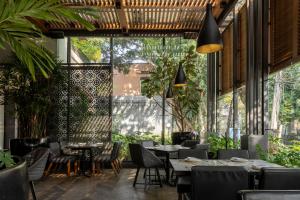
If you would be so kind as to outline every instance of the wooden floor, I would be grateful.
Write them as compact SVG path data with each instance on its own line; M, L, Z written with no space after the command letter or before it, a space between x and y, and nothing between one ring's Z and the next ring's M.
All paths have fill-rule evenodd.
M132 185L135 173L135 169L122 169L119 176L115 176L112 171L113 170L108 169L102 174L90 177L79 176L75 177L75 176L68 177L61 174L53 174L43 179L35 184L37 197L40 200L167 200L176 200L177 198L176 187L172 187L165 185L161 188L158 186L151 186L145 191L143 185L138 185L134 189ZM143 181L141 172L139 182Z

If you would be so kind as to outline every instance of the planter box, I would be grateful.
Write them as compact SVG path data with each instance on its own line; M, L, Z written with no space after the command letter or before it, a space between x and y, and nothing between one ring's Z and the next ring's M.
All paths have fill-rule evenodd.
M257 149L257 145L259 145L261 149L267 152L268 150L269 143L268 142L268 136L266 135L245 135L241 136L241 149L248 150L251 159L258 159L259 157L256 150Z

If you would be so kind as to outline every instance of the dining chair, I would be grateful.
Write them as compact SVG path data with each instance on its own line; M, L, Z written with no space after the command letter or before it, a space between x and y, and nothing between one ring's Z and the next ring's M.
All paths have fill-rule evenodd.
M217 151L217 158L220 159L229 159L233 157L237 157L242 158L249 159L249 154L248 150L234 149L222 149Z
M110 165L112 168L116 176L117 175L120 173L121 165L121 163L119 159L119 156L122 144L121 142L114 142L113 145L112 149L111 154L103 154L94 157L93 169L94 168L96 168L99 173L106 165ZM92 170L95 171L95 169Z
M32 197L34 200L38 199L36 197L34 185L34 181L36 181L42 178L47 162L49 155L50 152L48 148L40 147L31 152L25 156L26 160L28 163L28 167L27 169L29 182L32 195Z
M300 198L300 190L242 190L238 192L240 196L240 200L299 200Z
M184 140L181 144L181 146L193 148L195 148L198 143L199 145L200 141L198 140Z
M178 176L177 179L176 183L177 187L178 199L180 200L183 198L183 194L186 193L190 193L191 191L191 177L189 176ZM206 150L198 149L200 148L197 148L193 149L180 149L178 152L178 158L180 159L184 159L188 157L193 157L201 159L208 159L208 155ZM172 175L170 176L173 176L174 171L172 171Z
M259 189L268 190L300 190L300 168L262 168L259 183Z
M71 171L71 167L72 163L74 167L74 172L76 175L77 171L78 164L77 161L76 156L66 155L62 153L60 146L58 142L53 142L49 144L50 150L50 155L49 164L45 173L46 177L48 175L53 166L55 167L52 169L56 170L58 166L65 165L67 166L67 176L70 176Z
M218 200L222 199L227 200L238 200L238 190L245 190L249 188L248 171L244 167L234 166L194 166L191 170L191 178L192 188L190 196L192 200Z
M143 147L153 147L155 144L156 143L152 140L144 140L140 141L140 142Z
M145 168L146 173L148 169L148 176L147 173L144 177L144 183L143 183L145 188L149 185L157 185L151 179L150 169L153 168L155 169L155 175L158 179L158 183L162 188L162 184L159 171L159 168L163 166L163 162L154 154L148 150L144 148L141 144L129 144L129 148L131 157L134 164L136 165L137 169L133 184L134 188L136 184L140 184L141 183L137 183L137 180L139 172L141 168Z
M196 144L195 148L205 150L208 152L210 148L210 144Z

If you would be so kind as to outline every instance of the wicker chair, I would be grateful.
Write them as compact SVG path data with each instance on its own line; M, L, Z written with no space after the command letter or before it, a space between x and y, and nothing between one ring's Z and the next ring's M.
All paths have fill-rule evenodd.
M93 168L98 168L96 169L99 171L101 171L106 165L110 165L112 168L116 176L117 175L120 173L121 165L121 163L119 159L119 155L121 148L122 143L120 142L115 142L113 145L113 146L110 156L109 154L105 154L99 155L94 157L94 161ZM95 173L95 169L93 170Z
M66 165L67 167L67 176L70 176L71 168L71 164L73 164L74 168L74 172L76 175L77 171L77 165L76 156L74 156L66 155L62 154L60 146L58 142L54 142L49 144L50 148L50 162L47 169L45 173L45 175L48 175L53 166L54 166L53 170L56 170L58 166L62 165Z

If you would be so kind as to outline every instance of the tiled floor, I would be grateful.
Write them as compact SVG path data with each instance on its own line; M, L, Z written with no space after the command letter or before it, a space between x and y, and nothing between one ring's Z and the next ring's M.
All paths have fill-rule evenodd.
M122 169L119 176L115 176L111 170L107 169L104 173L90 177L79 176L77 177L74 176L70 177L60 174L53 174L43 179L35 184L37 196L39 200L173 200L177 199L176 187L171 187L164 184L162 189L158 186L151 186L145 191L143 185L138 185L134 189L132 185L135 174L135 169ZM140 173L139 182L143 181L142 176L143 173Z

